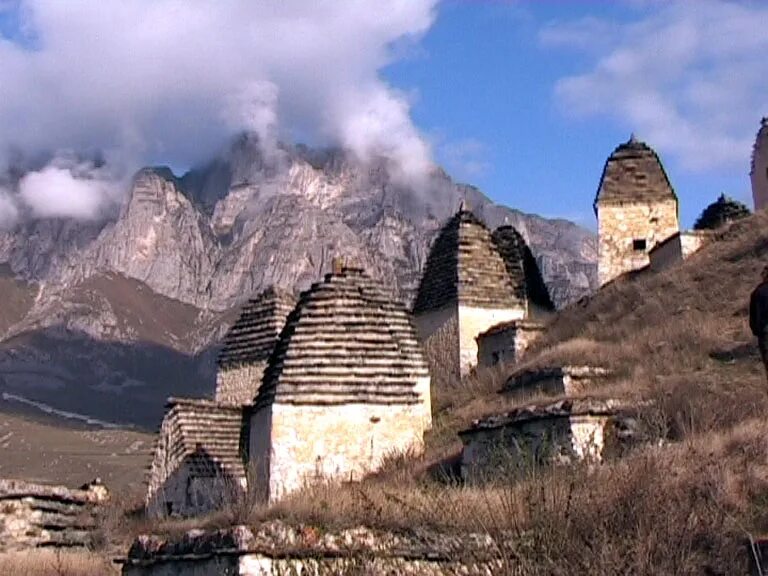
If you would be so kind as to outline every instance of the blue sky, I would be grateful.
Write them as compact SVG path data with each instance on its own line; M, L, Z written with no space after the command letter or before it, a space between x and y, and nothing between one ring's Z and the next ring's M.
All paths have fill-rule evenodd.
M592 204L606 156L633 131L658 150L681 201L682 224L690 226L703 207L723 191L751 205L749 177L749 151L738 150L738 159L708 166L690 166L676 147L653 141L653 130L637 118L599 112L583 117L571 114L556 92L559 80L591 71L596 61L610 53L611 44L582 51L544 39L545 31L596 19L603 20L616 28L641 24L659 13L659 4L548 1L540 2L448 2L441 4L436 21L421 43L421 51L385 70L388 81L405 90L415 89L412 115L417 125L435 141L436 157L458 178L477 185L496 201L527 211L549 216L563 216L594 227ZM741 132L752 139L762 115L768 115L768 98L762 95L763 108L738 112L742 121ZM768 59L762 58L762 73L768 76ZM762 30L768 29L764 11L760 12Z
M761 117L768 113L768 2L757 0L316 0L240 0L188 2L169 0L0 0L0 169L18 155L53 154L53 163L12 190L0 189L0 226L15 223L22 214L98 218L108 203L119 202L131 172L143 164L168 164L179 172L212 156L236 131L256 131L266 144L283 139L344 146L364 159L384 153L397 161L404 178L414 179L435 159L457 180L477 185L498 203L550 217L564 217L594 228L592 204L606 156L634 132L658 151L680 199L682 224L689 227L705 205L724 192L752 205L748 172L751 147ZM75 160L97 149L105 155L105 166L89 166ZM54 181L59 192L44 189Z

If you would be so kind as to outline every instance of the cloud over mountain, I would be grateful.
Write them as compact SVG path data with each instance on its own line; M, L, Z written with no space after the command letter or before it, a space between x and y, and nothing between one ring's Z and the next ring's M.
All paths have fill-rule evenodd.
M278 138L344 146L363 158L386 154L398 163L406 175L418 174L430 166L430 149L410 120L408 99L383 81L379 71L402 53L401 44L416 42L433 23L436 0L282 0L278 1L214 0L2 0L0 17L15 24L0 37L0 160L9 161L9 151L24 154L71 152L83 155L102 152L111 163L131 167L143 162L165 162L184 168L211 155L236 130L255 129L266 143ZM87 187L92 199L70 213L87 212L101 201L94 201L92 181ZM30 193L15 200L35 202L41 196ZM44 176L50 178L57 174L50 169ZM60 196L75 188L63 187Z

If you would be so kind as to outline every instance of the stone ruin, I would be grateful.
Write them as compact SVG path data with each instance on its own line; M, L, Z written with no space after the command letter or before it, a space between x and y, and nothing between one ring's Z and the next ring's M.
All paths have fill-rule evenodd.
M453 574L492 576L504 572L505 564L499 557L499 543L488 535L480 533L448 534L423 530L395 533L361 527L339 530L320 529L306 525L289 526L279 521L269 521L257 527L239 526L217 530L194 530L175 538L140 536L131 547L126 557L119 560L124 576L230 575L251 576L342 574L364 574L372 576L389 576L403 574L430 576Z
M764 117L761 121L760 127L757 133L753 149L750 173L753 201L755 210L761 210L768 207L768 118Z
M46 547L90 547L98 543L104 507L109 498L109 492L98 479L78 489L71 489L61 486L46 485L14 480L0 480L0 553Z
M627 142L618 146L607 160L603 172L594 204L598 222L598 278L600 287L628 272L646 268L650 263L649 252L658 244L679 233L678 210L678 200L667 175L656 152L646 144L633 137Z
M146 502L148 511L155 516L170 514L186 516L210 512L236 500L247 493L264 502L272 502L314 480L334 478L354 481L379 468L390 454L423 451L423 432L431 426L430 376L407 309L360 269L335 262L334 271L302 294L291 311L285 313L293 297L269 289L248 303L227 336L220 356L215 400L171 399L162 424L151 467Z
M545 327L541 322L522 320L499 323L477 336L478 356L478 366L490 367L500 364L513 365L520 361L524 353L535 340L544 333Z
M588 398L571 398L553 402L533 404L474 421L472 426L460 433L462 444L462 475L465 480L489 480L500 474L509 474L510 470L526 473L532 467L548 462L568 464L578 461L599 462L608 457L620 455L636 441L638 426L633 409L626 403L616 400Z
M492 232L462 203L458 212L441 228L431 248L413 307L413 313L421 340L428 350L437 345L448 350L449 356L444 362L454 365L456 375L466 376L478 363L478 336L492 328L502 324L511 331L510 339L514 342L517 323L526 321L532 311L551 311L554 307L535 260L521 235L511 226L503 226ZM507 356L508 349L483 351L482 356L488 358Z
M244 411L242 407L208 400L171 398L167 406L167 411L161 426L150 471L146 502L147 511L151 516L201 514L213 511L235 503L244 495L247 488L245 465L242 455L241 445Z

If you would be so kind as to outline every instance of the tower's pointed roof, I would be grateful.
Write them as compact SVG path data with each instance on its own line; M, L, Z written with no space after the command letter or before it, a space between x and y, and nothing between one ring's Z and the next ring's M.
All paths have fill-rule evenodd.
M722 194L721 194L716 201L707 206L694 224L694 230L711 230L716 229L730 222L750 216L750 212L746 205Z
M506 264L507 270L516 289L515 295L522 300L526 300L543 310L554 310L554 306L535 257L521 234L512 225L504 224L493 231L492 238Z
M440 308L452 302L487 308L506 308L524 305L524 296L517 281L510 276L505 263L491 237L491 233L482 221L462 204L458 212L441 228L430 250L413 309L416 314Z
M618 146L606 161L595 200L595 210L599 204L612 203L677 199L668 177L656 152L644 142L640 141L633 134L627 142Z
M263 381L255 400L256 408L275 402L297 404L327 405L353 403L396 404L413 404L423 401L417 389L418 381L429 373L407 310L403 304L391 298L368 276L359 268L345 267L331 274L302 294L296 307L290 314L265 371Z
M238 319L225 335L223 347L217 359L218 368L226 369L239 365L266 361L275 345L286 318L295 305L296 299L293 294L275 288L269 287L245 304Z

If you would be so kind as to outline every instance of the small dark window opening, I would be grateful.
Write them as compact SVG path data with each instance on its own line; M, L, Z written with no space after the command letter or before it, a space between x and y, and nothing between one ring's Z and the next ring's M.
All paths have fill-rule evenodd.
M634 239L633 242L633 250L638 251L645 251L647 247L646 239Z
M766 169L766 177L768 180L768 166Z

